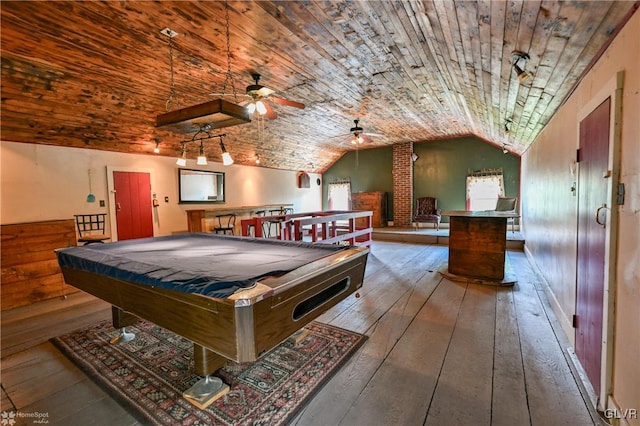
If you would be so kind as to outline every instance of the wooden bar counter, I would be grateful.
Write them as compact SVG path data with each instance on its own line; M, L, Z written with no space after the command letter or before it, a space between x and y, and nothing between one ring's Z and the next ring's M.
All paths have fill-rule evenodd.
M240 235L240 222L243 217L252 217L258 211L280 210L286 208L292 208L294 204L270 204L266 205L228 207L223 207L208 209L196 209L186 210L187 218L188 232L210 232L206 225L206 221L213 221L217 215L234 213L238 216L236 222L237 230L236 234Z
M448 211L441 214L450 218L449 258L448 267L448 272L457 276L468 277L473 279L493 281L502 281L505 277L505 263L507 218L518 217L518 214L490 211Z

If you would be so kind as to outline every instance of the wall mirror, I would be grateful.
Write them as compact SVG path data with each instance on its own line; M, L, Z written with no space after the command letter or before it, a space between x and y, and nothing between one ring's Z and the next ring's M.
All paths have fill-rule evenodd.
M193 203L225 203L225 173L219 172L185 169L178 169L178 177L179 199L179 204Z

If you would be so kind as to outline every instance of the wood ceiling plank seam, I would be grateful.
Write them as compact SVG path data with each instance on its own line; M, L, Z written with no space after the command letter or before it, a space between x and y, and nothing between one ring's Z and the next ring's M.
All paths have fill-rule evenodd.
M598 12L586 14L582 12L576 23L572 25L572 30L562 53L560 57L566 57L566 50L579 52L575 57L587 57L591 58L600 48L603 43L600 38L607 38L601 36L609 25L607 17L612 11L612 4L605 2L597 2L588 4L591 13L595 7ZM556 110L568 92L560 90L561 87L571 87L582 73L584 69L588 64L588 59L584 59L582 62L577 61L572 64L567 64L566 67L570 67L568 71L562 70L558 71L557 67L561 65L561 61L557 62L556 67L550 72L553 74L564 72L564 79L556 89L554 98L560 99L557 103L553 102L554 107L547 116L550 117ZM597 26L593 21L593 17L603 17ZM525 123L527 128L535 128L535 123ZM535 139L536 134L531 134L530 141ZM613 22L619 22L620 17L616 16ZM542 126L546 125L546 121L544 121Z
M546 66L544 62L548 59L545 55L549 37L560 16L561 3L554 1L542 1L539 8L536 18L535 28L532 34L529 51L532 60L526 64L525 70L533 74L533 78L530 85L543 88L540 98L536 103L536 110L540 104L544 105L545 99L544 92L548 79L551 77L552 67ZM514 133L522 124L520 122L513 124ZM532 114L536 121L540 119L540 115ZM530 141L520 139L525 143ZM510 135L513 140L514 135Z
M534 73L532 69L537 57L531 49L531 44L534 36L534 32L540 11L541 1L523 1L520 23L518 30L516 49L529 54L531 59L527 62L525 69L529 72ZM536 102L528 97L531 88L535 85L530 81L523 84L518 84L518 91L516 95L516 101L513 114L518 118L517 122L512 122L510 128L510 135L517 140L526 137L523 131L526 127L527 119L523 122L522 118L531 114L526 108L535 108Z
M448 13L450 26L457 56L457 63L459 67L459 74L464 84L461 84L461 93L467 95L468 91L472 88L474 77L470 76L470 72L476 72L468 67L473 63L472 50L470 38L463 34L462 28L470 30L472 27L466 19L467 11L467 3L464 1L454 1L449 3ZM473 96L469 96L469 99L473 99Z
M371 75L381 72L385 72L403 65L401 62L405 58L398 58L394 55L389 47L392 43L392 40L382 21L376 14L375 8L367 6L367 3L362 2L356 5L365 5L367 10L363 10L362 7L356 10L356 16L360 18L351 20L355 30L359 33L365 31L365 26L371 28L372 33L376 35L376 39L381 39L382 43L377 45L373 43L374 38L368 37L364 39L363 43L368 46L372 54L387 57L386 61L390 63L390 67L380 68L374 68L374 71ZM371 21L379 23L377 26L371 24ZM367 21L366 17L370 18ZM368 38L372 41L366 39Z
M264 78L269 78L270 85L276 87L296 86L300 85L300 79L293 83L290 79L284 80L284 77L296 75L306 79L305 82L313 80L299 64L318 61L324 59L317 54L311 58L304 56L292 59L283 55L283 48L273 45L265 40L269 37L257 38L255 33L270 35L271 38L278 33L277 28L286 29L288 33L287 42L298 39L295 34L259 7L243 7L249 3L237 2L244 11L238 12L231 5L231 10L233 15L230 19L231 27L231 45L234 62L247 62L253 64L245 68L247 75L250 71L261 70ZM242 49L233 47L244 43L256 46L255 50L245 53ZM304 40L299 40L297 46L301 52L305 50L305 54L314 53L314 49L304 49ZM279 89L279 94L286 95L286 88ZM266 72L265 63L269 63L270 74ZM277 72L278 69L284 70L286 66L287 72ZM234 38L241 41L233 43ZM284 51L293 50L288 48ZM255 29L260 27L260 31Z
M304 63L308 60L316 62L323 62L325 66L330 66L335 63L336 52L332 53L326 49L334 44L330 43L320 43L318 40L322 39L322 29L326 28L320 23L315 13L310 13L308 9L297 2L288 3L286 8L283 11L275 7L269 2L258 3L259 8L263 9L265 13L273 17L278 16L278 22L285 28L291 32L296 34L296 37L313 48L305 50L305 53L312 52L316 58L299 58L298 60ZM333 66L329 69L323 70L333 76L338 81L344 82L349 81L348 76L344 69ZM293 13L294 11L306 17L304 27L292 18L288 17L287 13ZM358 93L357 88L350 88L354 94ZM330 87L327 86L326 90L331 91ZM312 36L316 33L316 37Z
M424 27L427 31L430 40L434 40L436 43L431 43L433 55L436 60L438 70L437 74L443 79L444 83L442 86L442 96L448 105L444 107L453 114L460 114L464 113L457 102L455 93L457 90L455 80L449 72L449 61L445 59L448 54L448 48L445 52L440 47L447 46L445 38L444 29L441 24L442 23L441 14L438 9L439 2L429 3L433 8L429 10L425 8L425 15L429 24Z
M10 87L5 87L3 91L3 103L7 108L2 112L8 112L15 108L23 107L27 109L31 108L34 112L39 111L48 111L52 112L70 110L76 115L79 115L78 106L88 103L86 101L70 102L62 103L55 100L46 99L41 96L26 96L25 93ZM120 109L114 109L112 105L108 106L98 103L93 105L98 107L98 111L104 111L119 117L132 123L153 123L153 121L145 118L136 117L132 112L136 109L126 109L123 107L117 107ZM138 111L144 111L143 108ZM87 112L88 115L93 112ZM152 110L147 112L153 113Z
M56 50L56 48L43 42L41 45L45 45L45 51L42 57L38 58L34 57L34 51L29 55L21 55L22 62L27 63L26 59L32 62L37 61L43 64L46 64L56 69L63 69L66 76L78 79L83 76L83 80L88 75L103 76L100 78L109 78L113 82L118 81L122 81L122 87L127 88L130 93L135 85L132 85L130 76L122 71L116 71L127 69L124 67L115 67L109 68L100 66L92 67L91 73L87 73L86 62L74 64L73 62L67 62L63 64L63 59L60 59L59 63L52 63L53 60L59 59L52 55L46 53L52 50ZM64 55L64 59L68 59L68 55ZM141 73L138 75L144 75L149 73ZM96 81L96 83L102 82L105 80ZM70 51L65 49L65 53Z
M501 92L500 103L501 107L506 111L506 115L510 117L513 115L519 84L518 79L516 78L511 66L511 52L516 49L517 35L522 9L522 2L511 2L509 7L506 10L505 20L504 41L502 44L502 53L501 57L503 62L501 78L506 84L505 90ZM510 119L515 121L515 117Z
M489 1L480 1L477 8L478 24L478 40L480 47L480 58L482 85L482 97L486 114L486 118L489 124L489 133L485 136L487 140L502 140L502 129L500 125L504 122L500 118L499 110L493 105L491 92L492 88L491 75L491 5Z
M466 115L465 106L459 103L460 97L458 96L462 91L460 80L460 67L457 48L453 38L453 33L449 21L449 2L434 2L434 9L437 14L437 20L439 31L434 32L439 43L443 43L446 48L446 58L443 64L445 69L440 70L450 76L449 89L452 93L450 99L460 115ZM452 11L455 15L455 10Z
M45 81L40 82L36 80L26 78L21 81L29 81L31 85L19 87L15 78L5 78L3 73L4 91L26 99L31 99L35 102L60 102L61 96L68 105L88 99L110 104L115 107L123 108L127 107L133 111L143 111L156 112L154 105L162 102L162 98L156 98L156 102L152 102L154 98L148 97L142 99L129 96L136 93L128 92L124 87L122 91L112 87L106 89L97 82L91 87L77 79L70 78L65 80ZM16 75L31 76L20 71ZM142 96L147 93L137 93Z
M501 103L501 93L503 90L503 84L507 85L504 89L508 88L508 83L502 81L502 70L506 65L510 70L510 64L505 65L503 62L503 53L502 46L504 38L504 29L506 13L505 3L492 1L490 4L491 16L490 24L491 72L491 103L492 107L499 112L498 122L503 122L508 115L508 113Z
M402 115L406 118L410 118L416 123L426 130L428 130L428 124L423 121L419 115L419 113L412 109L410 109L410 106L400 100L398 94L389 91L385 91L389 94L389 98L387 100L388 105L384 108L390 108L391 104L399 111L403 111L399 114ZM386 73L379 76L379 78L383 79L387 79L393 76L389 73Z
M472 116L471 120L473 133L483 136L485 135L484 127L483 123L490 123L493 121L490 117L489 111L486 107L485 94L482 66L482 56L480 40L480 33L477 3L468 2L470 3L460 2L463 6L457 9L458 21L461 29L460 34L463 45L465 57L465 67L468 72L469 87L467 91L472 107ZM463 26L468 31L462 31Z
M444 63L443 58L434 42L435 38L426 10L423 8L424 2L412 3L412 5L416 7L415 20L416 24L419 28L419 32L423 35L426 44L425 55L428 55L426 62L428 66L427 72L429 77L427 80L433 96L437 101L433 101L436 112L438 108L443 108L450 109L445 106L454 104L446 98L450 91L448 82L444 79L441 71L444 67Z
M139 117L140 113L149 112L147 115L154 114L156 111L139 106L127 104L121 97L112 96L116 99L107 99L106 93L102 101L99 93L94 92L89 95L86 88L78 85L77 90L86 90L81 94L74 90L68 91L69 84L64 84L61 86L54 86L51 90L37 91L32 89L28 92L10 85L5 85L3 89L5 98L11 96L6 103L7 109L11 109L12 105L28 105L36 111L41 110L41 107L51 107L52 110L61 109L68 109L78 114L78 105L85 105L89 103L100 111L104 111L116 116L121 117L127 121L126 117L131 116L130 123L144 124L145 120ZM63 96L66 101L60 102L58 96ZM66 92L75 97L71 99L66 94ZM153 120L147 120L150 124Z
M42 52L50 62L53 58L51 54L59 50L45 43L51 43L55 46L59 45L62 50L70 52L77 51L90 53L84 57L92 61L98 56L109 59L102 63L102 66L109 67L113 62L113 57L118 57L126 62L127 55L122 55L127 49L117 50L112 42L105 45L104 40L113 40L114 30L102 32L97 28L93 28L90 36L72 30L73 26L82 28L86 23L76 20L77 16L69 17L74 19L64 26L59 22L55 23L56 32L48 31L46 27L39 31L32 31L28 36L34 40L33 44L25 43L25 35L18 32L21 36L15 39L21 46L31 46L27 52L31 57L36 52ZM3 32L3 38L11 39L12 23L18 23L18 25L28 25L32 28L42 27L40 19L34 19L26 22L17 18L13 21L8 19L9 25L4 25ZM139 65L143 62L139 58L130 62L132 66ZM77 64L86 68L87 60L82 60ZM60 59L70 62L67 56ZM146 48L153 48L150 44ZM39 41L35 42L36 36ZM40 16L36 13L35 17ZM101 48L98 46L106 46Z
M103 122L107 125L113 122L116 117L123 125L141 125L148 124L152 130L154 124L145 120L137 120L134 118L130 118L130 114L124 113L112 114L114 113L106 114L102 117L94 112L88 113L86 115L78 114L78 105L71 105L66 108L64 108L58 104L51 106L46 105L22 102L16 99L3 101L3 114L7 114L7 117L11 117L13 113L22 114L35 118L42 118L48 120L53 119L67 123L88 124L96 125ZM72 135L67 136L72 137Z
M544 87L548 93L556 93L562 82L564 82L570 69L572 68L574 60L569 58L566 51L570 38L571 30L558 30L559 24L555 28L551 33L544 51L541 55L540 65L546 65L549 70L548 80L541 82L537 82L534 75L534 84L539 87ZM562 4L556 23L560 21L564 22L563 25L569 28L575 28L584 9L574 5Z
M426 77L439 76L437 65L429 47L426 35L421 24L418 19L418 16L425 15L420 11L413 8L417 7L415 2L403 2L406 13L406 18L410 23L410 28L413 30L411 35L407 34L408 39L413 39L412 34L419 45L415 52L416 57L419 58L420 68L415 70L410 70L407 72L421 73L420 77L413 75L413 80L417 90L421 92L420 103L426 107L431 111L436 111L442 107L442 103L437 100L443 98L436 89L437 85L435 78L428 78ZM409 25L405 25L405 30L409 29Z

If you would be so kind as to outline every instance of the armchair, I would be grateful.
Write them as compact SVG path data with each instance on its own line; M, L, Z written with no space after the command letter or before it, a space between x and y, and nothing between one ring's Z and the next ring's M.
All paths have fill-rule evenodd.
M441 219L441 210L437 208L437 199L433 197L422 197L416 199L416 208L413 220L417 231L418 223L433 223L435 227L438 231Z

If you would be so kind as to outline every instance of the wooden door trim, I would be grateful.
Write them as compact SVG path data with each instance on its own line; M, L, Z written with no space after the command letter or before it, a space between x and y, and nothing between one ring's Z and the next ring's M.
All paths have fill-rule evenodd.
M115 196L115 188L113 176L114 172L143 173L149 174L151 187L151 191L154 192L155 182L155 177L152 169L131 167L125 167L107 166L107 182L108 202L110 229L111 227L112 232L111 236L113 241L118 241ZM154 235L157 235L157 226L156 221L152 218Z
M615 76L605 83L595 95L578 111L577 130L577 147L580 147L580 123L592 112L608 98L611 98L610 116L608 169L610 173L607 184L607 225L605 231L603 320L603 328L602 332L603 342L601 357L601 373L600 378L601 388L599 398L600 404L608 404L613 385L613 353L615 314L616 276L617 258L616 254L618 219L618 205L616 204L617 186L620 180L620 153L622 118L622 98L624 82L624 71L618 71ZM576 270L578 261L576 256ZM576 237L578 231L576 227Z

